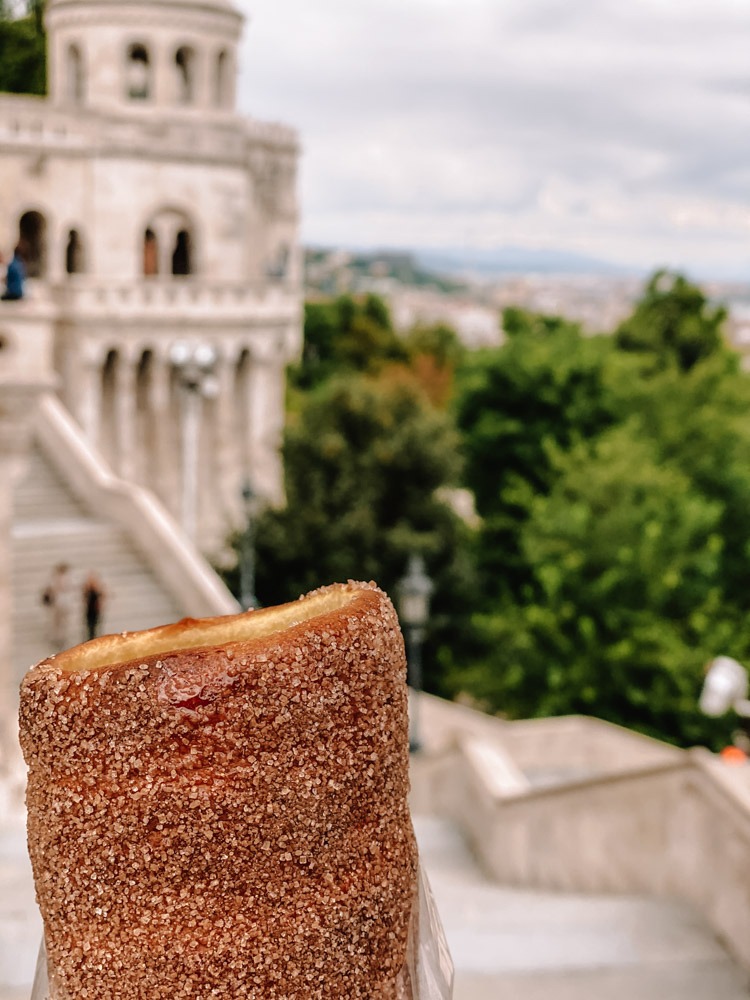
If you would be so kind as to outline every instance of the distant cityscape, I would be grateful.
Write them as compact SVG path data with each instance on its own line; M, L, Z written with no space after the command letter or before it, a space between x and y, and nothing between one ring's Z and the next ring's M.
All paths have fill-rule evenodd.
M405 331L415 325L443 323L452 326L468 347L495 346L502 342L501 310L511 305L545 314L561 315L577 322L590 334L610 332L628 315L641 292L648 275L629 273L595 260L550 255L534 257L518 254L519 264L530 269L513 271L511 256L501 254L494 258L496 270L492 270L493 257L393 251L353 251L344 249L308 248L305 252L306 295L311 298L344 294L376 293L388 301L396 329ZM734 347L750 357L750 276L748 282L712 281L699 282L709 298L728 309L727 335ZM575 271L575 267L589 267L590 271Z

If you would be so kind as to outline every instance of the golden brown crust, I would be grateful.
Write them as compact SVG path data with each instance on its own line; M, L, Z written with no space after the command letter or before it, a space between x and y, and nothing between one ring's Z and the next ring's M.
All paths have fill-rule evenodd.
M408 812L407 712L403 644L394 610L385 595L371 585L349 583L315 593L352 595L341 607L260 638L157 654L100 669L60 668L52 659L29 671L21 687L21 742L28 765L29 848L58 997L106 1000L253 1000L388 997L404 956L417 857Z

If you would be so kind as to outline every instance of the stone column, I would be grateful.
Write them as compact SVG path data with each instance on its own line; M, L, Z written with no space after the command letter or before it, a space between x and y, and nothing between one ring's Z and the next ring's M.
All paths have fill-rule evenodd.
M173 515L178 516L179 478L173 408L171 404L170 391L171 374L168 360L159 354L153 356L150 385L149 403L150 417L153 423L153 433L152 440L153 454L149 457L147 465L152 471L152 480L149 485Z
M41 383L6 382L0 375L0 681L0 741L15 740L14 720L17 708L19 676L15 675L13 662L12 521L14 487L20 480L25 470L37 400L41 389L52 386Z
M5 303L2 311L0 335L0 743L0 758L10 759L10 755L17 751L16 724L17 690L19 678L14 674L13 652L12 542L11 527L14 487L24 472L29 449L37 402L41 393L53 389L57 381L52 366L52 337L54 314L49 305L29 302L17 305Z
M137 446L136 417L136 366L132 358L123 352L120 356L116 372L115 393L115 424L117 467L117 472L123 479L134 481L138 465L136 452Z
M98 449L100 444L100 439L102 416L102 364L101 359L92 357L84 357L79 372L80 397L78 403L78 419L87 440L93 448Z
M235 361L225 356L219 359L216 370L217 390L215 413L215 432L219 506L226 531L239 524L241 516L241 489L243 474L243 465L236 417L235 402L236 383L235 372Z

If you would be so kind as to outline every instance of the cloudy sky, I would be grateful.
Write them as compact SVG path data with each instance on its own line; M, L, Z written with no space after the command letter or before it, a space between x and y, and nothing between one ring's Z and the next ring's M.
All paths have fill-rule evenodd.
M661 263L690 268L695 275L750 273L750 0L362 0L239 0L249 18L241 56L240 107L250 115L293 123L300 131L304 150L301 180L304 241L324 245L463 248L514 246L570 250L644 268Z

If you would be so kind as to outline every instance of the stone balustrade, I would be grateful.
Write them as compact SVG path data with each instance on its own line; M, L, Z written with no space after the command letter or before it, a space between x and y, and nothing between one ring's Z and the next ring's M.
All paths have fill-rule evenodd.
M189 313L191 323L209 318L213 323L220 319L239 320L251 316L256 320L272 313L275 319L292 320L299 316L299 289L284 279L271 279L249 283L224 283L204 281L200 279L171 277L166 279L151 278L128 282L106 281L75 275L49 290L63 310L74 312L77 317L132 318L142 315L152 322L164 318L168 319Z
M135 152L152 150L157 136L159 156L242 161L249 149L256 146L283 152L297 152L298 138L295 130L282 124L241 117L231 112L215 122L207 122L194 110L165 117L162 113L133 116L121 115L116 117L50 106L44 99L25 95L1 94L0 99L0 146L22 147L33 146L36 152L80 149L89 152L100 148L109 152L121 150L131 155Z
M138 548L168 592L195 617L236 613L239 609L236 601L192 543L179 529L153 494L114 475L98 453L87 443L79 427L53 394L46 394L40 402L36 423L36 435L46 454L65 467L65 474L75 493L103 518L120 527Z
M421 769L421 810L449 816L464 832L486 869L500 882L511 885L572 892L644 893L681 899L698 908L739 961L750 970L750 866L750 764L732 768L704 749L680 750L598 720L576 717L509 723L426 697L421 718L428 751L415 765ZM525 787L518 773L530 779Z

